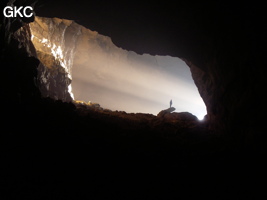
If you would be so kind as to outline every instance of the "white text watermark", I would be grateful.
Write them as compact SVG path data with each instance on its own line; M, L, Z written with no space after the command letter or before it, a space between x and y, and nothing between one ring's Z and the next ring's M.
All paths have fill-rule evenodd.
M23 6L18 7L14 6L15 7L10 6L6 6L3 11L4 16L8 18L13 17L18 17L16 16L29 18L33 16L33 8L31 6L27 6L23 7Z

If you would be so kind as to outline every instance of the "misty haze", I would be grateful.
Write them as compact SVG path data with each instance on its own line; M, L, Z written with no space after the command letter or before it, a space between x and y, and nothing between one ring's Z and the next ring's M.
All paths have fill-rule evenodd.
M70 20L64 20L56 18L50 19L46 18L36 17L35 22L31 23L32 40L39 53L39 57L48 68L52 68L53 61L49 61L49 56L52 55L64 69L67 75L72 81L68 91L72 98L79 101L98 103L103 108L128 112L129 113L150 113L156 115L162 110L169 108L169 103L172 99L172 106L176 108L175 112L189 112L201 119L206 115L206 107L192 79L189 67L179 58L167 56L153 56L146 54L140 55L132 51L127 51L116 46L112 42L111 38L102 35L88 29ZM52 96L52 98L58 98L59 91L51 91L52 85L56 88L61 89L59 84L55 84L54 76L53 74L48 81L45 74L40 74L40 79L43 83L47 92L45 96ZM58 71L55 67L54 71Z
M99 103L101 107L113 110L117 110L135 113L150 113L157 115L160 111L169 107L169 103L171 99L176 110L175 112L181 112L188 111L195 115L201 120L206 113L206 108L192 79L190 69L181 59L168 56L152 56L147 54L139 55L134 52L124 50L115 46L109 37L104 36L88 29L82 28L81 31L82 33L77 43L72 72L72 89L75 100L89 101Z

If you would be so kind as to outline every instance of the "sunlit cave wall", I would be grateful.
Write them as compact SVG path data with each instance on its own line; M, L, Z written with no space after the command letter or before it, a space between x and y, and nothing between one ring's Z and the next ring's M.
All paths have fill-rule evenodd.
M38 78L41 92L43 96L47 96L65 101L70 101L75 98L75 100L89 101L100 104L104 108L129 112L138 113L136 112L158 114L161 110L169 108L171 98L173 103L172 106L176 108L175 112L190 112L195 115L201 120L206 113L206 108L193 81L189 68L181 59L168 56L153 56L146 54L140 55L133 52L122 49L115 46L109 37L99 34L95 31L92 31L70 20L54 18L46 18L36 17L34 22L30 23L31 39L34 45L39 59L41 63L38 69Z
M29 24L31 33L31 39L35 47L40 64L38 68L38 73L39 87L41 92L44 97L50 97L54 99L60 99L67 102L72 101L74 97L72 92L71 85L72 76L71 75L71 71L73 62L73 58L75 50L75 44L78 37L80 33L78 25L69 20L54 18L53 19L47 18L35 17L35 21Z

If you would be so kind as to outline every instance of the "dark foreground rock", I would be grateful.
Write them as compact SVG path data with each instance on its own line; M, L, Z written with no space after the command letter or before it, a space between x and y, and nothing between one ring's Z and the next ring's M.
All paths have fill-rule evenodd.
M175 109L174 107L170 107L170 108L160 111L157 116L159 117L163 117L168 113L170 113L176 110Z

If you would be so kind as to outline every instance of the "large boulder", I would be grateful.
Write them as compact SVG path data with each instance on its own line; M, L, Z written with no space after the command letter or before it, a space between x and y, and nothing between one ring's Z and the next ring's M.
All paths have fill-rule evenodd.
M188 112L172 112L176 110L175 109L174 107L170 107L170 108L163 110L158 113L157 117L163 119L163 121L174 122L181 122L185 121L189 122L189 121L193 122L197 122L198 120L198 118L194 115Z
M188 112L184 112L176 113L178 112L175 112L171 113L166 113L164 116L165 119L173 121L173 120L182 121L196 121L199 119L196 116Z
M176 110L175 109L174 107L170 107L170 108L160 111L157 116L159 117L163 117L168 113L170 113Z

